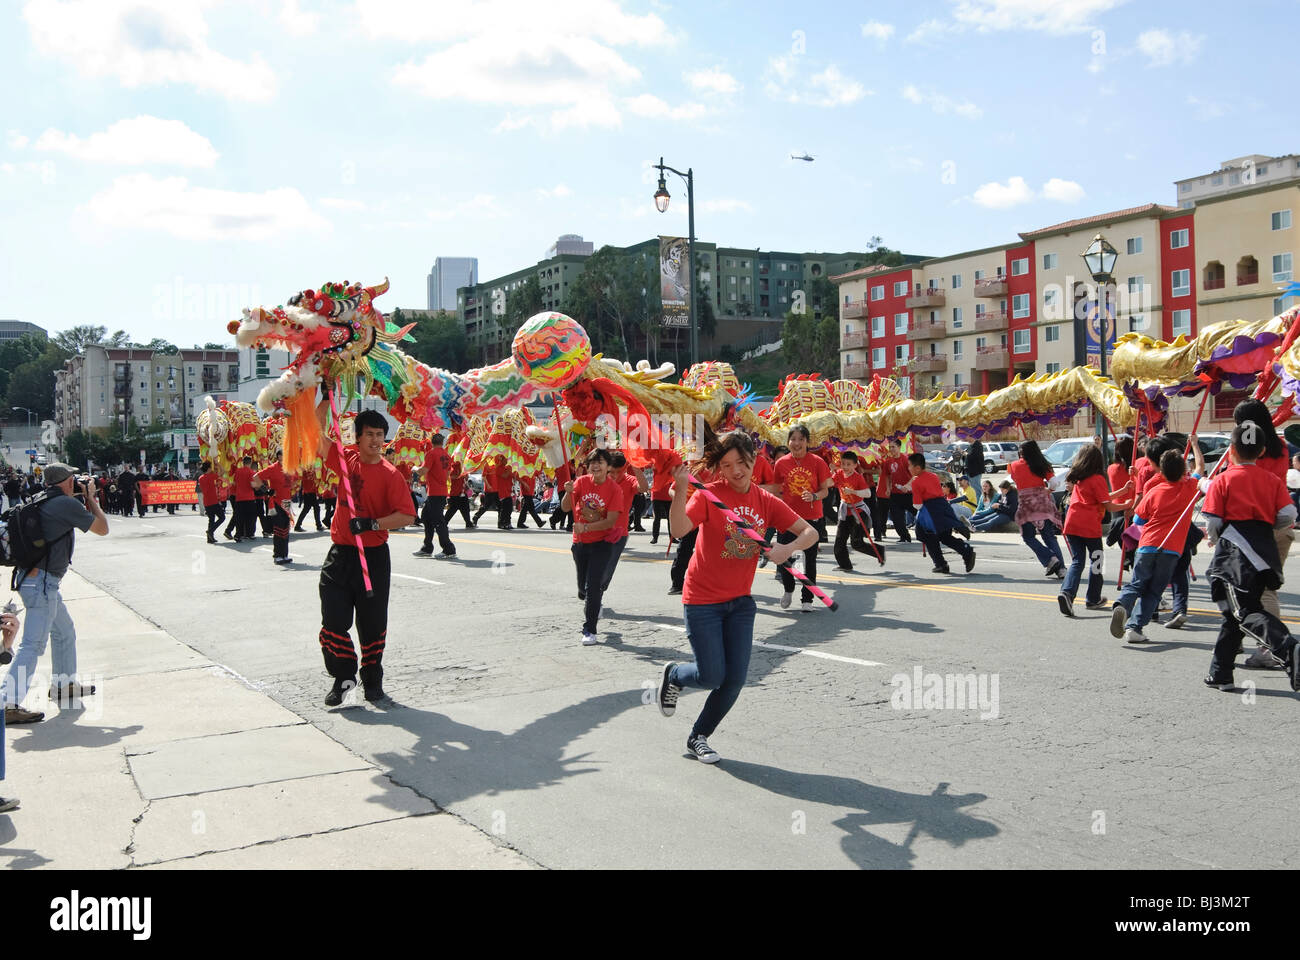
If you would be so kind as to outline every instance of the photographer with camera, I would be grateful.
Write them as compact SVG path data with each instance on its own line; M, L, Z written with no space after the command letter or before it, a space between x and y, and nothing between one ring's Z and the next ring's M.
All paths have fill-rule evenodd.
M15 580L26 611L26 623L16 657L4 682L3 692L6 723L28 723L44 720L44 713L22 709L21 704L38 661L49 639L53 638L51 699L64 703L93 694L96 688L76 682L76 631L58 587L70 564L76 530L106 536L109 530L108 521L92 493L90 477L77 477L73 468L63 463L50 464L44 471L45 499L38 504L46 550L36 567L15 569ZM74 481L78 483L80 493L74 496Z

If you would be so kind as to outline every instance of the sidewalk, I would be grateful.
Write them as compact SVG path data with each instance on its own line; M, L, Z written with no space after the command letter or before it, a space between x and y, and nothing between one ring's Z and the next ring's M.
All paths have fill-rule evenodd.
M0 795L20 798L21 809L0 816L0 868L122 869L135 867L201 869L350 868L529 868L535 864L411 790L392 783L384 773L225 669L146 621L71 570L63 581L63 594L77 628L79 669L84 682L98 685L98 694L68 711L44 702L49 672L48 648L25 706L46 711L44 723L6 727L7 772Z

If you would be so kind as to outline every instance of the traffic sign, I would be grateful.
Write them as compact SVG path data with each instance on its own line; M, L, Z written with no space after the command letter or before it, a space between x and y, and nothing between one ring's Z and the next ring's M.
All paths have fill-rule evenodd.
M36 449L28 449L24 452L28 455L33 457L37 453Z

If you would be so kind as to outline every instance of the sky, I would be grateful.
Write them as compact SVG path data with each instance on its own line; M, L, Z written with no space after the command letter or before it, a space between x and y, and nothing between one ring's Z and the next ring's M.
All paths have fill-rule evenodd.
M462 0L453 3L389 0L8 0L0 5L0 89L4 90L0 163L0 315L57 330L87 322L184 345L228 340L226 325L244 306L273 305L328 280L392 281L381 307L424 307L427 275L436 256L476 256L484 280L536 263L559 234L576 233L600 246L686 233L685 185L671 176L669 213L654 211L655 160L696 172L696 237L719 244L801 252L862 250L871 236L912 254L946 255L1014 240L1017 232L1148 202L1176 203L1173 180L1208 172L1232 156L1300 152L1291 126L1294 77L1287 42L1300 19L1294 0L1217 4L1148 0L932 0L928 2L658 2L654 0Z

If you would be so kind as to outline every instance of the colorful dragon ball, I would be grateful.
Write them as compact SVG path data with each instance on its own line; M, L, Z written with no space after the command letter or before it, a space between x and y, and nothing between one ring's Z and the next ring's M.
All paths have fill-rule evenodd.
M512 356L517 370L527 381L559 391L569 386L581 376L591 359L590 341L583 327L576 321L564 314L553 311L537 313L522 325L512 341Z

